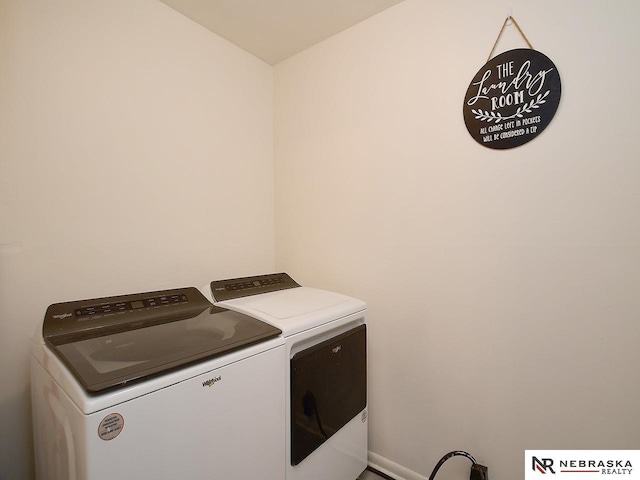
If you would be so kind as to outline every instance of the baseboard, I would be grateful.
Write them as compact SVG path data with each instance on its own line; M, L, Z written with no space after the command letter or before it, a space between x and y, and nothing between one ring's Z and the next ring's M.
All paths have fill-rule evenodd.
M370 466L381 472L398 480L428 480L428 478L390 460L376 453L369 451L368 454L368 462Z

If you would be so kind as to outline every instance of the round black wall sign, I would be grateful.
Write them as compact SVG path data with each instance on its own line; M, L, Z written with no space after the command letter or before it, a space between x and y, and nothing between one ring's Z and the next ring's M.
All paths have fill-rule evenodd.
M514 49L498 55L485 64L474 77L466 93L463 108L464 119L468 130L472 137L483 146L496 149L506 149L519 146L530 141L540 134L551 121L558 107L561 94L561 83L558 70L551 60L543 54L533 49Z

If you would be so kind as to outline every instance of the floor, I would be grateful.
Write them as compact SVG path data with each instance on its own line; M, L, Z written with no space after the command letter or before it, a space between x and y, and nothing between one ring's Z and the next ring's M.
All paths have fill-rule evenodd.
M358 478L357 480L386 480L385 477L380 476L373 472L368 470L367 470L361 474Z

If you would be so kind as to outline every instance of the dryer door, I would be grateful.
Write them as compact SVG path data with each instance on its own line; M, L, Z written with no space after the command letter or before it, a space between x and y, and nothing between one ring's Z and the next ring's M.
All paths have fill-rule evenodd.
M291 360L291 464L297 465L352 419L367 407L366 325L361 325L344 333L295 354Z

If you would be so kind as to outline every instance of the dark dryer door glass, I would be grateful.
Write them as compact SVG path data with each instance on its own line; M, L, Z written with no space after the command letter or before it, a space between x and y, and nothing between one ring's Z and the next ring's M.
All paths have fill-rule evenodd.
M291 465L297 465L353 418L366 408L367 401L366 334L366 325L361 325L349 331L295 354L291 361Z

